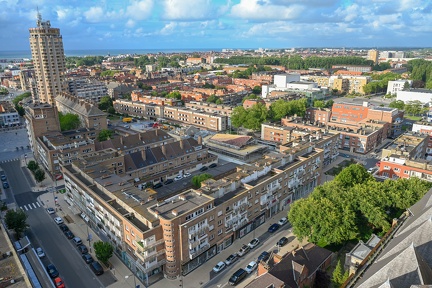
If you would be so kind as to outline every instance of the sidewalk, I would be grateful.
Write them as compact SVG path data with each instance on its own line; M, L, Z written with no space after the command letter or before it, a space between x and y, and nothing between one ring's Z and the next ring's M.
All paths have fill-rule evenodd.
M64 180L53 181L47 174L47 178L37 185L36 183L30 171L29 173L32 179L27 179L32 187L32 192L48 191L37 198L43 204L44 208L51 207L56 208L56 215L62 217L75 236L80 237L84 241L87 247L89 242L84 240L88 238L87 230L92 236L91 244L101 240L99 235L93 231L81 217L80 217L78 209L72 206L65 200L67 194L55 193L54 187L55 187L57 183L57 187L64 185ZM112 271L106 270L105 273L111 273L116 280L116 282L106 287L115 288L125 288L130 287L134 288L134 281L141 287L146 287L136 276L134 280L133 274L129 268L114 254L109 261L113 267ZM28 162L34 159L32 154L28 154L26 159L22 157L20 166L25 167ZM97 260L92 246L89 251L93 258ZM54 197L57 197L56 202L55 201Z

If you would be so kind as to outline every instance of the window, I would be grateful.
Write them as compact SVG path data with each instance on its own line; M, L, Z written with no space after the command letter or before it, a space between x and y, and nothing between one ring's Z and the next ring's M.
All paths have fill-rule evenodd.
M214 239L214 234L211 234L209 238L210 241Z
M410 170L409 172L409 170L405 170L404 173L404 174L409 175Z
M223 223L223 219L222 219L218 221L218 226L222 225Z
M218 230L218 235L221 235L223 233L223 229L219 229L221 230Z

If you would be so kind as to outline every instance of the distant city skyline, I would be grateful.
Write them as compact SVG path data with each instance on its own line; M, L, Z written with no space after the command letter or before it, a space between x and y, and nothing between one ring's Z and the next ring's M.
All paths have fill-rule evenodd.
M65 50L85 49L193 49L240 48L341 47L432 47L431 33L432 1L410 0L389 1L341 0L247 0L132 0L128 1L112 0L94 0L86 1L68 0L43 0L11 1L1 1L0 24L2 31L0 35L0 51L17 51L29 50L28 29L36 26L37 6L44 20L50 20L52 27L61 28Z

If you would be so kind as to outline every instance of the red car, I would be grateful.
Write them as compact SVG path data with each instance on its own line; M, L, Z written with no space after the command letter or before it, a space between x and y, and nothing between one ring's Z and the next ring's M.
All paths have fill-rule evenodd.
M58 288L65 288L65 285L63 281L60 277L56 277L54 280L55 286Z
M382 162L378 161L376 164L377 167L380 167L380 163Z

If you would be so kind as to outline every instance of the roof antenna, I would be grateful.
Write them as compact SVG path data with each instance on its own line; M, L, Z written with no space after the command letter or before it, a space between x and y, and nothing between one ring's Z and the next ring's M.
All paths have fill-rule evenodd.
M37 8L37 18L38 22L41 22L42 21L42 17L40 11L39 13L38 5Z

